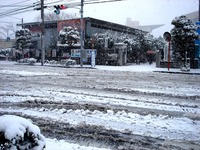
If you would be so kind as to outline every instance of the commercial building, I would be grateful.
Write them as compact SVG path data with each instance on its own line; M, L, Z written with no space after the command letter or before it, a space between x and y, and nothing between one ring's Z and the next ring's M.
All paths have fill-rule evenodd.
M136 35L139 32L144 32L144 31L126 26L110 22L97 19L88 17L87 18L83 18L83 27L84 41L86 41L89 39L91 39L92 35L96 34L97 33L105 33L108 31L112 34L119 37L123 35L124 36L128 37ZM80 33L80 18L76 18L78 19L74 19L55 21L46 21L45 24L45 45L46 57L53 57L62 56L60 49L57 45L59 31L64 27L71 26L72 28L76 28ZM22 26L23 28L27 28L31 31L32 35L32 42L33 44L32 51L36 57L40 57L41 41L41 23L39 22L31 22L33 23L18 24L18 26ZM71 55L69 50L66 49L61 51L66 51ZM92 47L87 47L85 46L86 49ZM119 63L122 64L124 63Z

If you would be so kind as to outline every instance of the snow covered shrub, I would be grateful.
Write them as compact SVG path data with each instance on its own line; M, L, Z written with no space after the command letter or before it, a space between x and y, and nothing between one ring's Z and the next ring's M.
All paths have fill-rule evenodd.
M32 45L31 40L31 33L29 29L22 29L17 31L16 32L15 34L16 38L15 45L16 49L21 51L21 58L24 58L25 50L25 49L29 49L31 46Z
M49 63L52 64L57 64L58 62L54 60L50 60Z
M71 59L62 59L61 61L60 59L60 64L63 65L69 66L72 65L76 65L76 61Z
M171 31L172 38L173 52L173 59L180 62L181 62L183 58L185 63L184 65L186 65L186 59L189 58L192 60L194 59L194 54L193 56L195 49L195 43L194 43L199 37L198 33L196 32L198 27L198 26L193 23L190 19L185 16L181 16L179 17L175 17L177 18L173 19L171 24L175 26L174 27ZM192 49L188 47L193 47Z
M0 116L0 150L43 150L45 147L45 140L44 136L40 133L40 131L39 127L31 123L31 121L21 117L13 115L2 115L4 116Z
M34 64L38 61L34 58L29 58L28 63L30 64Z
M67 27L65 27L61 30L60 30L58 38L58 42L59 44L57 45L62 46L74 46L74 45L79 43L80 46L80 36L78 31L77 28L74 28L70 26Z
M26 59L21 59L20 58L19 63L27 63L31 65L35 64L37 61L35 58L24 58Z
M68 66L72 65L76 65L76 61L71 59L67 59L65 65Z

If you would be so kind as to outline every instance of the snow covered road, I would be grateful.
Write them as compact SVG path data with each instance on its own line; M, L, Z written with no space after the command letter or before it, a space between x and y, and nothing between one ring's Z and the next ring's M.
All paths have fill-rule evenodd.
M18 65L11 63L4 63L0 68L0 114L16 114L30 118L36 122L47 137L62 139L77 143L86 146L90 145L101 148L120 149L140 149L144 148L153 149L163 149L167 148L182 149L200 149L200 76L196 75L172 74L164 74L152 72L132 71L123 70L115 71L104 70L103 67L95 69L79 68L65 68L41 66L34 66Z

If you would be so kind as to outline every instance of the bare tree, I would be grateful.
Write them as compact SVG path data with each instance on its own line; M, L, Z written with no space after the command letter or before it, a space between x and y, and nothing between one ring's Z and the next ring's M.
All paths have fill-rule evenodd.
M71 14L67 14L64 12L62 12L58 15L53 12L49 13L44 14L44 20L46 21L61 20L71 19L76 18L76 14L72 14L71 12ZM41 16L40 15L36 17L35 20L39 22L41 20Z
M13 23L11 21L10 23L6 23L6 25L2 26L0 26L0 31L1 29L0 34L1 36L6 39L10 39L11 37L15 38L14 37L16 30L16 29Z

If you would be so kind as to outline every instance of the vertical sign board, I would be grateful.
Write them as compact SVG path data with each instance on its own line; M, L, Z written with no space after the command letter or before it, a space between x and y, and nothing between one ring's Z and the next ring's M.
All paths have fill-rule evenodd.
M38 57L40 56L40 51L38 50L36 50L36 52L35 56Z
M168 44L168 72L170 68L170 46L171 38L171 34L169 32L165 32L163 36L166 42L167 40Z
M52 57L56 57L56 51L57 53L56 49L52 49Z
M95 51L93 49L91 52L91 67L95 67Z
M84 49L84 55L87 55L83 57L90 58L91 56L91 54L94 50L95 58L97 54L95 53L97 53L96 50L97 49ZM80 58L80 56L81 50L79 49L72 49L71 52L71 57Z
M83 54L81 54L82 58L82 62L87 62L87 50L85 49L81 50L83 51L79 50L82 52L79 52Z
M12 57L16 58L16 53L14 48L12 48Z
M95 65L95 60L97 53L96 49L84 49L83 52L83 58L82 58L84 62L87 62L87 59L90 58L91 58L91 66L93 64L94 67ZM74 58L80 58L81 52L81 50L79 49L72 49L71 52L71 57Z

